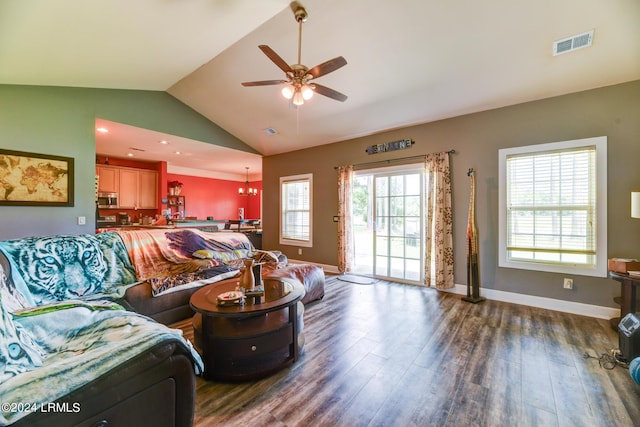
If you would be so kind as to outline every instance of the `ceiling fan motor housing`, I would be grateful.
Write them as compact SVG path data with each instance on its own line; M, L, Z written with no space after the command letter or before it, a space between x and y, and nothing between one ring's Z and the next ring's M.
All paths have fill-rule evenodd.
M290 6L294 14L295 20L298 22L306 22L308 15L305 8L297 2L290 2Z

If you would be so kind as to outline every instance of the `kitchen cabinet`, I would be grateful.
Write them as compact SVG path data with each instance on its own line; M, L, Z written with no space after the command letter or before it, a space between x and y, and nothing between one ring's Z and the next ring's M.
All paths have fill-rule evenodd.
M156 171L148 171L140 170L138 177L138 204L139 202L138 208L149 209L157 209L158 193L158 179Z
M119 174L120 168L104 165L96 165L96 174L99 177L98 182L98 192L119 193Z
M157 194L158 188L156 171L127 168L121 168L119 171L119 207L125 209L157 209Z

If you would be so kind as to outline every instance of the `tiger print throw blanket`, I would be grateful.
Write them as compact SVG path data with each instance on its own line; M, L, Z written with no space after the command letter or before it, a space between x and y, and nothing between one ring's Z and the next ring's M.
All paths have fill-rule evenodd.
M44 304L72 299L94 299L109 296L113 298L121 297L128 286L136 282L135 272L120 238L114 233L104 233L104 235L67 235L40 237L31 237L0 242L0 250L9 264L5 269L8 279L3 292L6 298L5 303L12 311Z

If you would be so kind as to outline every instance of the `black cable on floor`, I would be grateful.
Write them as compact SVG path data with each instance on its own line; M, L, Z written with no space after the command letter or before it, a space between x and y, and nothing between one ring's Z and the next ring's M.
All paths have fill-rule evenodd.
M620 351L616 349L612 349L609 353L602 353L599 357L590 355L586 350L583 354L583 358L587 359L591 358L599 360L600 367L610 370L613 369L617 366L628 369L629 363L621 357Z

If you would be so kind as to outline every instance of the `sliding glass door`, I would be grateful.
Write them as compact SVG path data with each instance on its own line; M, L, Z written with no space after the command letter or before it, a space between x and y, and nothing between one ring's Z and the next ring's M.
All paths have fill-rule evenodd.
M353 272L377 277L410 282L421 282L423 274L424 245L423 240L423 174L421 166L412 165L403 167L372 171L364 171L356 172L354 181L352 198L353 202L354 251Z

